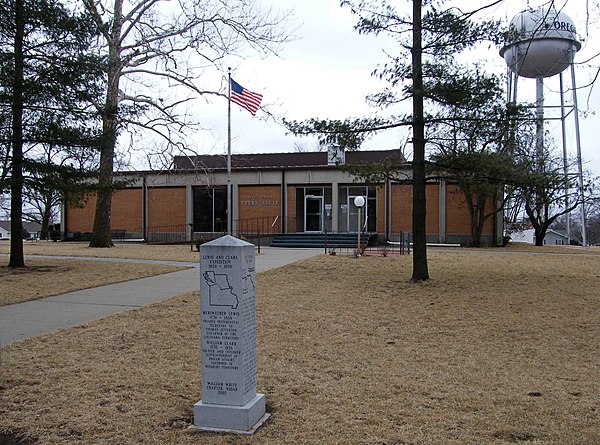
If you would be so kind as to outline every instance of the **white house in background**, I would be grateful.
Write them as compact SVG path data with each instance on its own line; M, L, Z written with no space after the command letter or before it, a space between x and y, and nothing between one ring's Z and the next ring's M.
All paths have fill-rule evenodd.
M533 228L529 228L521 231L515 231L510 234L511 238L511 242L535 244L535 232ZM546 234L544 241L544 245L568 245L568 239L567 235L553 229L549 229Z
M0 240L6 240L11 238L11 222L6 220L0 220ZM33 222L27 222L23 224L23 228L29 235L29 237L38 237L41 226L40 224Z
M41 224L40 224L36 222L24 222L23 225L23 229L28 235L29 239L39 239L39 237L41 229Z
M551 229L549 229L546 234L544 241L544 245L568 245L569 242L567 234L562 232Z
M11 227L10 221L0 220L0 240L10 239Z

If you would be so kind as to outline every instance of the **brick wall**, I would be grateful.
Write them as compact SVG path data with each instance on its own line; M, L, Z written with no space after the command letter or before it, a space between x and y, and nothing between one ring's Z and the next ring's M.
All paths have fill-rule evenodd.
M396 233L403 231L412 232L412 185L408 184L392 184L392 191L391 216L391 232ZM439 184L426 184L426 200L427 204L426 213L426 234L438 235L439 231Z
M242 231L250 231L254 232L259 228L263 234L271 231L271 226L276 217L281 215L281 186L240 186L238 190L238 230ZM279 232L281 227L281 219L272 229Z
M148 227L186 225L186 187L157 187L148 189ZM268 186L240 186L238 200L239 220L249 220L266 217L269 222L268 226L260 227L264 234L271 230L270 226L276 216L281 215L281 188L278 184ZM114 230L140 231L143 223L143 203L142 188L131 188L114 192L112 201L111 226ZM446 236L470 236L470 220L463 193L456 185L446 184ZM408 184L393 184L391 194L391 232L412 231L412 186ZM82 208L68 207L66 214L66 230L73 232L92 232L96 200L92 194ZM436 236L439 232L439 184L433 183L426 186L427 207L426 234ZM296 214L295 186L291 185L287 187L287 232L296 232L295 218ZM385 232L385 192L382 186L378 189L377 208L377 229L380 234ZM484 237L493 235L493 221L490 217L486 222L483 233Z
M66 212L65 231L78 232L92 232L95 212L96 200L96 195L90 195L85 203L80 207L73 207L71 206L67 207Z
M470 235L470 217L463 191L458 186L451 184L447 184L446 203L446 233L450 235L457 234L461 234ZM482 234L487 235L493 234L493 216L486 220ZM487 207L488 211L492 209L491 202Z
M140 231L142 224L142 188L132 188L130 189L118 190L113 193L111 204L111 228L114 230L125 230L129 232ZM91 195L86 202L81 208L75 207L68 207L66 214L66 226L65 230L72 232L92 232L95 213L96 199L96 195Z
M130 232L141 231L143 223L143 188L129 189L119 190L113 193L111 205L111 229L116 230L123 230Z
M287 189L287 233L296 233L296 201L295 186L288 186Z
M376 213L377 217L377 224L376 229L378 233L383 234L385 233L385 218L386 200L385 187L381 186L377 188L377 209Z
M155 227L179 225L186 225L186 187L157 187L148 189L148 227Z

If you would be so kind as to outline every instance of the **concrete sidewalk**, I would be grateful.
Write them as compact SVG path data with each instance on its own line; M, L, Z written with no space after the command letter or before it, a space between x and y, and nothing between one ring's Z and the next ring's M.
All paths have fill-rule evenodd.
M116 313L161 301L186 293L199 290L199 264L171 262L160 262L147 260L68 257L61 258L83 259L99 261L134 262L156 263L193 266L188 269L162 275L63 294L38 300L0 307L0 347L10 343L103 318ZM283 266L323 253L323 249L296 249L262 248L261 254L256 256L256 273Z

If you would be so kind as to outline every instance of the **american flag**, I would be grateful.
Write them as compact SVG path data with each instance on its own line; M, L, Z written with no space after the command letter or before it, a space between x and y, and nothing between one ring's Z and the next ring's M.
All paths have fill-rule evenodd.
M263 96L260 94L252 92L244 88L232 79L231 80L231 101L239 105L247 110L254 116L258 109Z

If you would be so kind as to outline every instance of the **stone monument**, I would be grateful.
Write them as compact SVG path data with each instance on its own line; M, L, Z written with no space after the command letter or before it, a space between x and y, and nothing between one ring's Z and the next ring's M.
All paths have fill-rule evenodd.
M194 426L200 430L233 432L251 434L269 417L265 412L265 395L256 393L256 333L255 246L228 235L202 245L200 249L200 311L201 335L202 400L194 404Z

